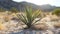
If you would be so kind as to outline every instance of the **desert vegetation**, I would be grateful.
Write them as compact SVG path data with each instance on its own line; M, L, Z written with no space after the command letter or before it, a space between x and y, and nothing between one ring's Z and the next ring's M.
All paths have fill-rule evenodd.
M19 12L17 9L13 8L9 11L9 10L0 9L0 31L3 33L2 31L6 32L4 31L8 32L12 32L10 31L15 32L17 32L21 30L27 30L28 29L33 30L37 31L35 30L43 31L47 31L48 29L48 31L53 29L54 31L55 28L59 28L60 30L60 9L56 9L51 12L47 12L47 13L40 10L39 9L35 11L32 11L32 8L26 8L24 12Z
M27 8L24 14L18 15L18 18L29 27L27 28L29 28L35 23L39 21L40 19L35 21L33 24L33 21L40 15L40 11L38 10L33 13L32 9L29 9Z
M60 16L60 8L55 9L52 13L53 14L58 15L56 16Z

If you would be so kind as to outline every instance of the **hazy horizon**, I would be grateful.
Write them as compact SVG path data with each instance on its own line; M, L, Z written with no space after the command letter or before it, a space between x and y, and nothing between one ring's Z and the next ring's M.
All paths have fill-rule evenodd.
M24 1L36 4L36 5L40 5L49 4L53 6L59 6L60 8L60 0L14 0L12 1L20 2Z

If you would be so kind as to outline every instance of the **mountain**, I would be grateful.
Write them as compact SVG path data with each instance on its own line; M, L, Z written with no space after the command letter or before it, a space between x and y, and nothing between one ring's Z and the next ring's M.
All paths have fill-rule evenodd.
M0 8L3 8L9 10L14 7L15 8L16 8L21 11L24 11L26 7L30 7L28 8L32 7L33 10L35 10L39 9L45 11L50 11L54 9L55 7L56 9L56 6L52 6L48 4L44 5L40 5L39 7L39 5L35 5L35 4L23 1L24 2L17 2L10 0L0 0Z
M31 8L34 10L40 9L40 6L27 2L23 1L24 2L20 2L19 5L20 10L22 10L26 8L26 7Z
M9 9L13 7L18 8L19 6L19 4L18 3L11 0L0 0L0 8L2 8Z
M55 9L56 7L57 6L52 6L48 4L44 5L41 5L40 8L44 11L51 11Z

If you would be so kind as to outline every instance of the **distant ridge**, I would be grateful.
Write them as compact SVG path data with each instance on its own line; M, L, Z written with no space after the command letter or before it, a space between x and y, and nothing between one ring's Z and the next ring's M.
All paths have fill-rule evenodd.
M56 8L56 6L52 6L48 4L44 5L41 5L39 6L32 3L27 2L23 1L21 2L17 2L10 0L0 0L0 8L3 8L9 10L13 7L16 8L21 11L24 11L26 7L30 7L31 6L33 10L35 10L39 9L45 11L51 11Z

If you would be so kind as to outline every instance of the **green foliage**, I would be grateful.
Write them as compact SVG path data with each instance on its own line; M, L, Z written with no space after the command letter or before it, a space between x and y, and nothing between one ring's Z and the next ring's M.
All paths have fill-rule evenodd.
M0 8L0 12L3 12L6 11L2 8Z
M20 15L17 15L20 20L28 26L28 28L29 28L34 24L39 21L40 19L35 21L34 23L32 22L40 15L40 11L38 10L33 13L32 9L30 8L29 10L28 7L25 11L25 13Z
M60 9L56 9L51 13L56 15L59 16L60 14Z
M9 10L13 13L15 13L20 12L15 8L14 7Z

